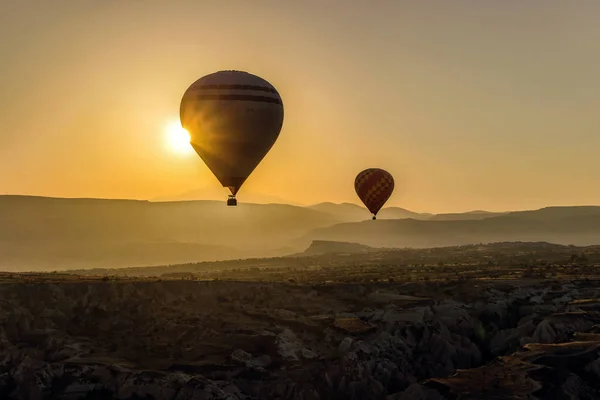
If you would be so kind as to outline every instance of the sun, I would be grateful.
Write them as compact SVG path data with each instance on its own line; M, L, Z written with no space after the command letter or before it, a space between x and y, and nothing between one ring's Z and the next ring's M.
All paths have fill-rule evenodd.
M177 154L184 155L195 153L190 143L190 135L187 130L183 128L179 122L174 121L166 125L165 133L167 144L170 150Z

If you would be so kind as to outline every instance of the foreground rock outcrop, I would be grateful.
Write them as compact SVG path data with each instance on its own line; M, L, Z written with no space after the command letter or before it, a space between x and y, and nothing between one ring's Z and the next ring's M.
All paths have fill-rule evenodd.
M81 281L0 285L0 399L86 398L145 399L419 399L428 400L480 398L598 398L600 377L600 301L600 284L593 281L548 286L537 283L491 282L328 284L307 285L217 281L91 282Z

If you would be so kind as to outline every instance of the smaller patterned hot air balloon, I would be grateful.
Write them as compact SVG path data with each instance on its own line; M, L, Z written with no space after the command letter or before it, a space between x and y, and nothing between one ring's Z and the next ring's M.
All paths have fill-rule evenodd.
M375 168L369 168L361 172L356 176L354 185L356 193L366 207L373 215L373 220L375 220L377 214L390 197L394 189L394 180L391 174L383 169Z

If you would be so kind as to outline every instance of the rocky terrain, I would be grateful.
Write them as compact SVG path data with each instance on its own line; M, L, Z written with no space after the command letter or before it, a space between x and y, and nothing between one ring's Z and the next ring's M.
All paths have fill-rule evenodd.
M234 270L217 273L211 278L191 275L181 278L50 275L4 275L0 285L0 398L13 399L367 399L592 399L600 397L600 279L593 264L588 266L584 277L564 271L554 277L545 264L538 268L547 276L525 276L529 270L504 266L507 278L472 277L462 273L474 267L452 267L463 277L447 273L448 265L430 264L411 271L412 281L398 279L405 267L386 265L383 277L364 279L374 267L368 265L349 276L344 261L349 258L341 256L336 265L316 271L313 279L303 281L297 270L251 270Z

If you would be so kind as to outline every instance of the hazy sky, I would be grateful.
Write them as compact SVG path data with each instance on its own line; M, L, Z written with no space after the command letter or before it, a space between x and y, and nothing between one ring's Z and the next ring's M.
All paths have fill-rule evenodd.
M355 174L370 166L383 167L396 176L396 192L389 203L418 211L445 212L478 209L502 210L573 204L600 204L600 0L415 0L411 1L311 0L294 1L268 0L0 0L0 192L72 197L150 198L175 194L203 187L218 188L218 182L196 154L179 155L166 144L165 126L178 120L179 103L184 90L200 76L222 69L239 69L260 75L277 87L285 103L285 123L278 141L237 196L243 201L244 192L259 192L301 203L358 201L353 188Z

